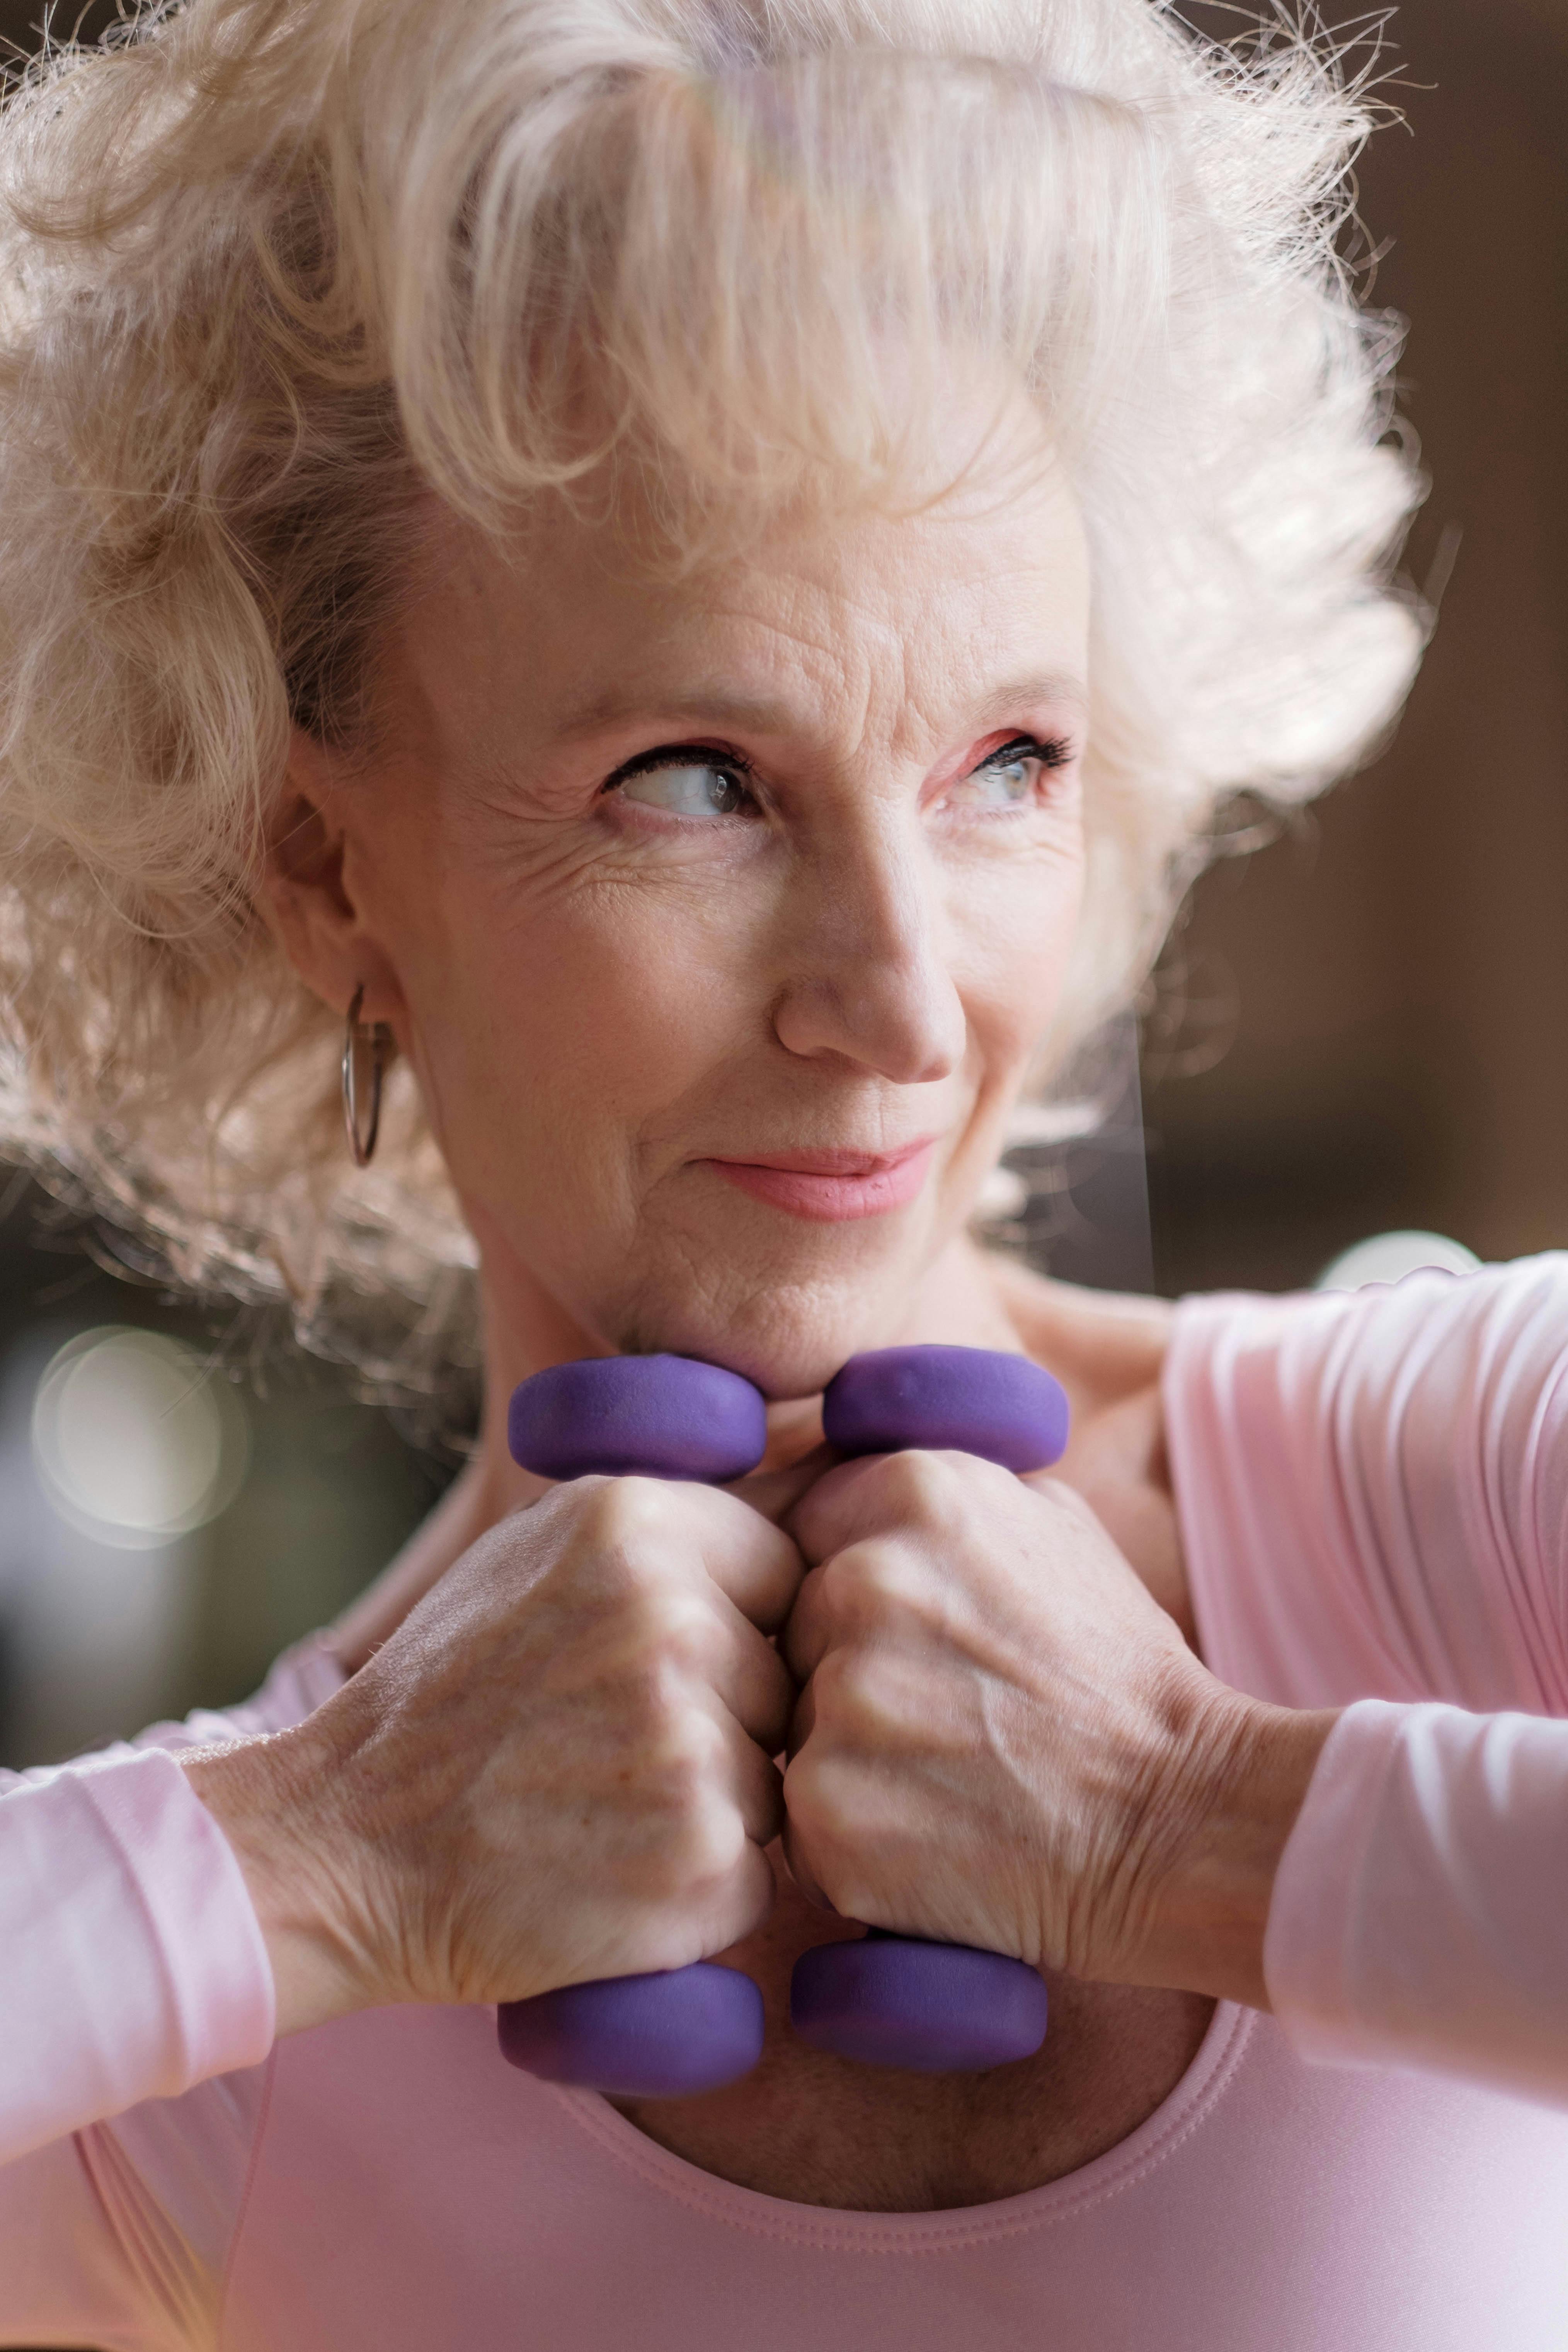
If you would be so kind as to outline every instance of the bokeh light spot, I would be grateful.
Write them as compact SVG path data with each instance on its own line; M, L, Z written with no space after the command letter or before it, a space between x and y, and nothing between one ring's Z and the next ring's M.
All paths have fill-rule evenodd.
M208 1370L195 1350L164 1334L110 1326L79 1335L55 1354L37 1384L32 1413L32 1446L46 1493L59 1515L100 1540L127 1549L161 1545L213 1519L234 1498L248 1464L247 1429L240 1402Z
M1316 1289L1352 1291L1373 1284L1393 1284L1417 1271L1438 1270L1458 1275L1475 1270L1482 1262L1463 1244L1436 1233L1405 1228L1371 1236L1340 1254L1319 1274Z

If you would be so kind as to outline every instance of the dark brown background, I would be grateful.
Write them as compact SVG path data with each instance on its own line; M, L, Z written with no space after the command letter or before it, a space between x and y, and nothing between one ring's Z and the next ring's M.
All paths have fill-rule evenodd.
M1158 1285L1170 1291L1236 1281L1275 1286L1305 1279L1343 1244L1395 1224L1436 1227L1492 1259L1568 1239L1568 7L1542 0L1421 0L1392 22L1404 61L1385 96L1404 108L1409 127L1379 131L1360 166L1363 215L1374 243L1387 242L1374 292L1411 320L1401 401L1435 486L1409 551L1417 582L1454 553L1438 630L1395 744L1374 767L1323 801L1300 832L1241 866L1220 866L1200 887L1184 945L1194 1001L1190 1039L1237 1006L1230 1049L1205 1076L1184 1079L1145 1064ZM1219 26L1219 10L1187 12Z

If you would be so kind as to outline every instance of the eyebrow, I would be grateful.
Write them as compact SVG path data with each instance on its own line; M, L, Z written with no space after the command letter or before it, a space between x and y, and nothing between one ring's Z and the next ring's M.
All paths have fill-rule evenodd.
M768 697L751 697L717 682L687 689L668 701L657 694L615 688L567 709L555 724L558 735L574 739L591 737L641 718L651 727L784 735L800 725L800 709ZM1020 708L1037 703L1066 703L1080 717L1087 712L1088 696L1084 680L1071 670L1032 673L993 688L981 698L968 717L978 731Z

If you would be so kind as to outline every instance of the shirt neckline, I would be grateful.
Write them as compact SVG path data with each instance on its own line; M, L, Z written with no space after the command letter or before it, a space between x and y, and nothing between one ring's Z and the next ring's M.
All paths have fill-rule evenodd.
M727 2182L667 2150L642 2133L598 2095L552 2084L543 2086L575 2125L614 2161L669 2200L714 2221L759 2236L827 2252L872 2254L954 2252L1039 2228L1076 2221L1096 2206L1130 2189L1164 2162L1207 2121L1238 2072L1258 2021L1253 2011L1221 2000L1190 2065L1160 2105L1131 2134L1099 2158L1045 2186L979 2206L916 2212L868 2212L799 2204Z

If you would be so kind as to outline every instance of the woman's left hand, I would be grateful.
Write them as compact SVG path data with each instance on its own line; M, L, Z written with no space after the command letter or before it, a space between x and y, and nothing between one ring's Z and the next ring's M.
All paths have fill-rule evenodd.
M809 1489L786 1523L811 1567L782 1639L801 1689L784 1786L787 1858L805 1889L848 1917L991 1949L1086 1977L1226 1993L1265 2006L1260 1950L1274 1867L1332 1717L1298 1716L1242 1697L1210 1676L1077 1494L1044 1475L1024 1479L969 1454L910 1451L837 1465Z

